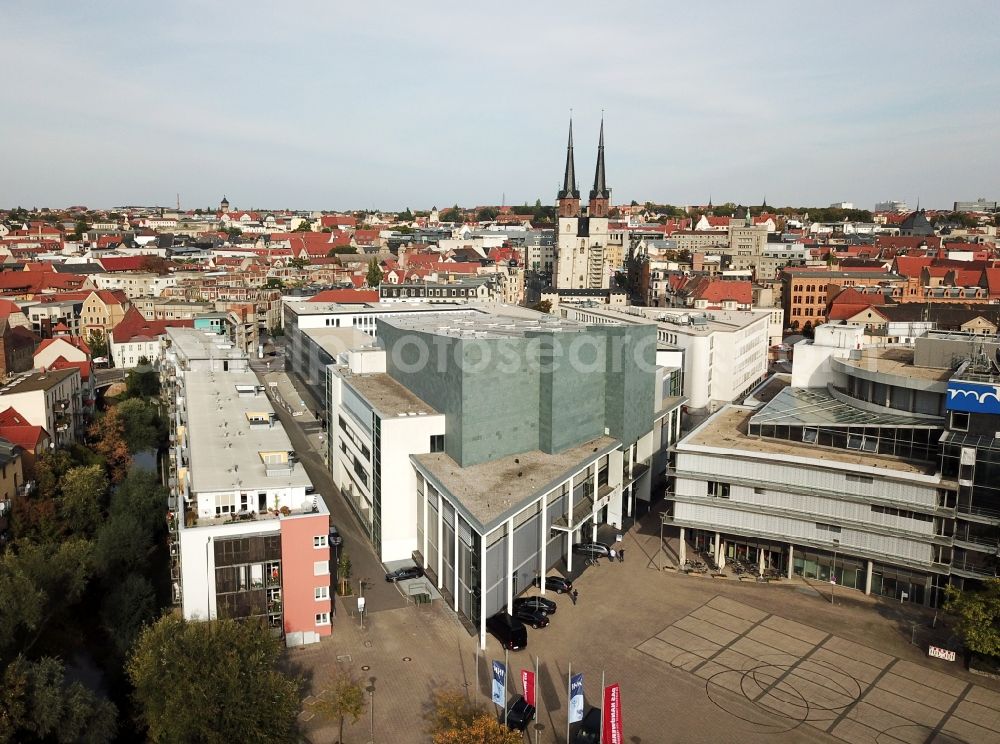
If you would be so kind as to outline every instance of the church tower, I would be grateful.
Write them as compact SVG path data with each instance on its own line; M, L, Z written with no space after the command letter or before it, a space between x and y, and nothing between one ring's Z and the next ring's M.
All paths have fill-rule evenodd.
M607 261L608 223L611 193L606 184L603 121L602 117L594 184L589 195L588 207L581 209L580 194L576 183L571 120L563 184L557 195L557 209L558 219L556 240L557 254L557 271L553 278L556 289L609 289L613 274L617 267L609 266Z

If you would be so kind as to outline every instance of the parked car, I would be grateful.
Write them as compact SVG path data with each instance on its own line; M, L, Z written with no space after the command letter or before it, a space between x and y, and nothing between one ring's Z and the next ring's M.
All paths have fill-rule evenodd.
M343 539L335 525L330 524L329 529L328 542L331 547L341 546L343 543Z
M506 713L506 722L508 727L513 730L524 731L535 716L536 712L535 706L529 705L523 696L520 695L511 701Z
M404 580L422 577L424 574L423 569L418 566L409 566L400 568L385 574L385 581L393 583Z
M601 709L592 706L585 715L573 739L573 744L596 744L600 741L601 727Z
M556 612L557 606L555 602L549 599L538 596L532 596L530 597L523 597L515 598L513 602L514 608L525 607L540 611L550 615Z
M559 576L545 576L545 588L556 592L560 594L570 592L573 585L571 581ZM541 587L541 577L535 577L533 581L534 586Z
M523 605L514 607L512 614L515 618L530 626L535 629L546 627L549 623L548 615L544 612Z
M522 622L505 612L500 612L487 619L486 628L500 643L502 647L511 650L519 650L527 647L527 630Z
M606 544L598 542L592 542L590 543L577 543L572 546L573 552L596 558L601 557L610 557L610 553L611 547Z

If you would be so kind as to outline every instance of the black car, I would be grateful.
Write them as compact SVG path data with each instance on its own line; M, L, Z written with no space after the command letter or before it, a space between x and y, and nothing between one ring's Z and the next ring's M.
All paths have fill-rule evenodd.
M512 615L519 620L535 629L546 627L549 623L549 619L547 613L523 605L514 607Z
M385 574L385 581L393 583L404 580L422 577L424 574L423 569L418 566L409 566L400 568Z
M577 543L572 546L573 552L596 558L601 557L610 557L610 553L611 547L606 544L598 542L592 542L590 543Z
M523 623L505 612L501 612L487 618L486 627L489 632L496 637L502 647L511 650L519 650L527 647L527 631Z
M545 576L545 588L560 594L570 592L573 586L571 581L559 576ZM533 580L534 587L541 587L541 578L536 576Z
M546 598L538 596L533 596L529 597L520 597L513 600L513 607L516 609L524 607L543 612L549 615L553 614L557 611L557 606L555 602Z
M585 715L573 739L573 744L598 744L601 732L601 709L592 706Z
M329 529L328 542L331 547L337 547L343 545L343 539L335 525L330 524Z
M523 696L519 696L512 700L506 712L506 722L508 727L513 730L522 731L526 730L529 723L534 719L536 712L535 706L529 705Z

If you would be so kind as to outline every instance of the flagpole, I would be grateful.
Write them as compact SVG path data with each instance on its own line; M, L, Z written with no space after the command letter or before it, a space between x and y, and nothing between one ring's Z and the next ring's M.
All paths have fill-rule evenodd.
M504 715L504 724L506 730L508 721L507 690L507 684L506 682L509 676L509 649L505 648L505 652L504 695L503 705Z
M599 739L602 740L602 744L610 744L603 741L604 719L605 680L605 672L602 668L601 700L601 707L600 705L601 714L600 718Z
M566 737L567 744L570 742L570 718L572 702L571 684L572 676L572 667L571 662L568 665L568 681L567 690L568 694L567 701L568 707L567 714Z
M537 683L539 667L539 662L536 654L535 675L533 679L533 701L536 707L535 741L535 744L538 744L539 735L538 712L538 708L540 704L540 700L537 694Z

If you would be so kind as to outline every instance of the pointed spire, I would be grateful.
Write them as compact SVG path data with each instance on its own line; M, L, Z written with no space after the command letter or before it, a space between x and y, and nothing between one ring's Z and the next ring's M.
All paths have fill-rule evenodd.
M610 194L606 186L605 170L604 147L603 116L602 115L600 130L597 164L596 167L594 185L590 195L591 200L596 198L609 199Z
M576 185L573 143L572 117L569 124L569 131L566 162L563 185L558 194L558 199L579 199L579 192Z

